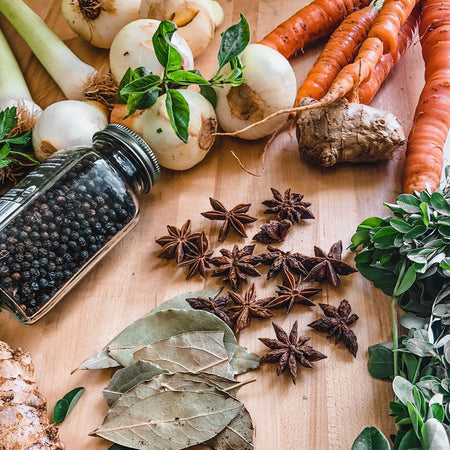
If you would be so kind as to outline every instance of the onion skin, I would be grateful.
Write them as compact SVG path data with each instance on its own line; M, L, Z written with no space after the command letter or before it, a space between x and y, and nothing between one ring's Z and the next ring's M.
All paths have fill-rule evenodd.
M73 100L67 100L52 104L42 112L34 127L32 137L33 148L36 156L40 161L44 161L56 151L80 145L91 146L92 142L92 137L94 133L103 129L108 123L108 111L104 106L97 102L85 102Z
M113 40L117 33L127 24L135 20L139 19L139 14L140 0L97 0L98 6L92 10L83 10L83 3L79 0L62 0L62 12L70 28L81 37L94 46L101 48L110 48Z
M162 76L164 72L164 68L159 62L155 54L153 47L152 38L161 21L150 19L142 19L131 22L127 25L116 35L111 46L110 55L110 63L111 71L118 85L129 67L135 69L142 66L147 68L155 75ZM193 69L193 56L191 51L184 39L175 32L172 39L172 43L178 50L182 56L183 60L182 69L189 70Z
M296 80L294 72L287 59L274 50L261 44L251 44L244 51L241 56L244 67L244 77L247 81L243 85L235 87L227 85L223 87L215 87L217 98L216 112L220 126L226 132L234 132L244 128L280 110L292 107L296 96ZM264 124L239 134L240 138L250 140L259 139L272 133L279 128L289 115L287 114L278 116ZM230 70L228 65L222 72L226 75Z

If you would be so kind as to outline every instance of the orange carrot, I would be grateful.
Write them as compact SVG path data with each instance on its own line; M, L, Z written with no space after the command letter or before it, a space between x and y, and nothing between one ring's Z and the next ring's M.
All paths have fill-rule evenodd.
M413 11L401 29L399 34L399 38L396 47L390 53L383 55L373 71L371 76L360 85L357 91L357 97L359 102L363 104L369 104L378 91L390 72L397 64L411 44L416 34L419 20L420 6L417 4ZM353 92L349 92L346 97L350 100L353 98Z
M314 0L311 4L307 5L281 24L262 39L259 43L270 47L276 50L287 58L292 56L303 49L305 45L330 34L342 21L349 14L360 6L367 6L371 0Z
M443 153L445 141L450 128L450 0L424 0L419 30L421 38L422 53L425 64L425 85L419 99L415 113L413 126L409 136L404 173L404 192L410 192L423 190L428 185L432 191L439 187L443 163Z
M293 106L298 106L302 98L309 97L319 100L327 93L331 85L339 72L344 66L353 61L357 54L360 46L364 41L378 13L378 9L373 5L354 12L347 17L333 33L313 67L308 74L305 80L298 90L296 100Z

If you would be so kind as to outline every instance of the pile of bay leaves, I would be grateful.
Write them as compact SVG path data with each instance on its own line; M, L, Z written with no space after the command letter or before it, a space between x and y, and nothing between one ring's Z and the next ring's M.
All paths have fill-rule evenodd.
M253 449L253 427L251 418L244 405L234 397L238 389L250 381L237 382L235 376L259 367L259 356L238 345L232 330L220 319L207 311L193 309L185 300L191 297L215 297L217 291L200 291L179 296L167 301L127 327L106 345L102 351L83 362L79 369L96 369L124 366L116 372L103 392L110 408L103 424L92 433L115 443L110 449L183 449L203 443L215 449Z

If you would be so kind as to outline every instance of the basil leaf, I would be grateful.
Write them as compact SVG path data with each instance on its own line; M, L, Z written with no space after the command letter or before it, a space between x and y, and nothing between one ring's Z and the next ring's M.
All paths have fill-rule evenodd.
M193 85L191 84L200 85L210 85L209 81L199 74L190 71L180 70L175 70L167 74L167 78L175 83L179 85Z
M162 81L160 77L156 75L151 74L137 79L136 79L126 84L120 91L120 95L124 96L128 94L145 93L157 86L161 84Z
M249 25L245 17L240 13L240 19L238 23L230 27L222 33L222 38L218 56L219 67L218 72L228 63L240 55L250 42L250 30Z
M394 361L392 352L390 350L383 347L379 347L372 350L370 354L368 365L368 371L374 378L378 379L382 379L392 377L394 374Z
M130 68L128 68L121 80L118 89L118 103L121 104L126 104L127 102L127 96L121 94L122 89L127 85L134 79L133 74L134 71Z
M17 120L16 115L17 111L16 107L9 107L11 108L6 108L0 112L0 140L4 139L8 134L17 124Z
M181 55L175 46L171 42L173 35L177 29L177 26L171 21L166 20L161 22L152 39L153 45L157 59L163 67L165 67L166 71L171 71L180 69L183 61Z
M138 110L148 109L155 104L157 100L159 95L159 91L157 89L153 89L143 94L139 93L133 94L129 94L127 104L126 117L130 116Z
M217 95L214 89L210 86L205 86L201 85L200 87L200 91L203 96L210 102L214 109L217 105Z
M352 445L351 450L390 450L389 442L380 430L375 427L366 427L358 436Z
M189 136L189 129L188 129L190 117L189 105L184 97L179 91L172 89L168 89L166 95L166 101L165 101L167 113L169 117L171 125L176 134L183 142L187 143Z
M79 387L74 389L68 393L61 399L56 403L53 412L53 419L54 423L60 423L64 421L67 416L71 411L74 407L83 393L85 389L83 387Z

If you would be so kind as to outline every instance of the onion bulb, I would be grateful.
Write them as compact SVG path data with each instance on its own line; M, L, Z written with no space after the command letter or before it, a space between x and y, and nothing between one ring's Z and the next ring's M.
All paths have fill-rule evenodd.
M127 24L135 20L139 19L139 14L140 0L62 0L62 12L70 28L81 37L93 45L100 48L110 48L112 42L116 34Z
M110 65L111 71L118 84L128 69L128 68L135 69L142 66L147 68L155 75L162 76L164 72L164 68L159 62L157 58L153 47L152 38L161 21L150 19L141 19L132 22L127 25L116 35L111 46L110 53ZM172 38L172 42L181 54L183 62L182 67L185 71L193 69L193 56L191 51L185 40L175 32Z
M92 142L92 137L94 133L103 129L108 123L108 110L102 104L92 101L87 102L72 100L68 100L55 103L46 108L41 114L34 127L32 135L32 142L35 154L40 161L44 161L58 150L81 145L90 146Z
M140 17L145 18L151 18L161 20L172 20L178 27L177 33L185 39L192 51L194 58L203 53L213 40L215 28L222 23L224 14L221 6L215 0L142 0L140 10Z
M239 86L232 87L228 85L221 87L215 87L217 98L216 112L219 123L222 129L230 133L244 128L258 121L279 110L292 107L296 94L296 80L294 72L287 59L275 50L260 44L251 44L243 51L241 58L244 68L245 83ZM251 140L260 138L269 135L281 126L289 114L285 114L276 117L266 123L256 126L250 130L237 134L241 138ZM222 71L226 76L230 71L228 64Z

